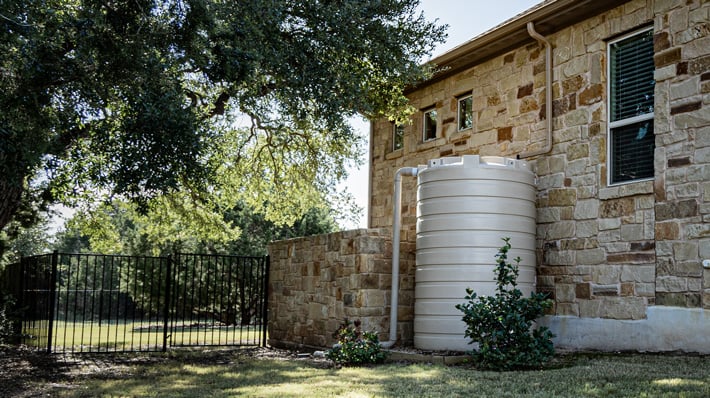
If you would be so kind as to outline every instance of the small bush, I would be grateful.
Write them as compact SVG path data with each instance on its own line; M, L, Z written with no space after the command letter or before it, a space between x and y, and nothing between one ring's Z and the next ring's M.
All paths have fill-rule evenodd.
M12 320L10 315L13 307L14 302L12 298L9 294L4 294L0 293L0 344L4 344L9 343L14 334L15 330L15 326Z
M508 252L511 246L508 238L504 238L505 244L496 255L497 263L495 271L497 288L494 296L479 296L471 289L467 289L466 303L455 306L464 313L463 320L467 326L465 336L471 338L471 343L478 343L478 349L471 351L471 357L478 367L483 369L502 370L536 368L550 360L554 354L554 348L551 340L554 335L545 327L532 328L533 322L552 306L552 301L546 298L546 294L533 292L529 298L523 298L521 291L517 287L519 258L514 259L515 265L508 263Z
M330 359L337 365L353 365L381 363L385 360L387 354L380 345L377 333L374 332L362 331L361 326L361 322L357 320L351 323L347 318L333 334L333 337L339 340L331 349L326 352L326 358Z

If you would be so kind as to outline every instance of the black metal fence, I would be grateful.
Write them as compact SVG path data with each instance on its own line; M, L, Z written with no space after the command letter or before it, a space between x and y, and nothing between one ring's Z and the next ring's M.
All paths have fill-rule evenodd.
M90 352L163 351L172 346L260 346L266 343L268 257L249 257L218 255L184 254L160 257L56 253L25 257L18 263L7 266L0 278L0 285L14 299L17 319L15 330L20 343L49 352Z

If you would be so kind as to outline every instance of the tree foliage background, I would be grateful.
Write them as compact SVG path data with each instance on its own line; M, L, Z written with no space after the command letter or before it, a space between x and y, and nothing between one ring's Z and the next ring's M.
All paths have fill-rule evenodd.
M279 0L225 1L207 0L1 0L0 5L0 200L0 229L11 236L18 226L29 226L48 205L57 202L94 209L118 199L132 203L141 215L166 209L218 234L229 233L229 224L219 220L238 201L276 223L291 224L313 207L320 207L346 173L348 163L359 154L361 141L346 121L355 114L403 120L409 110L402 90L430 73L420 62L445 35L443 29L416 12L417 0Z
M159 222L151 218L155 214L141 215L129 203L116 201L99 207L94 214L77 214L68 221L66 228L58 233L53 248L64 253L85 253L124 254L138 256L165 256L177 253L226 253L239 256L264 256L268 254L266 245L273 241L333 232L339 228L329 211L317 207L309 209L300 219L289 225L283 225L267 220L263 214L258 213L242 203L238 203L223 215L225 222L240 232L220 239L212 239L213 235L208 233L200 235L198 231L182 224L180 217L166 213L160 215L165 218ZM27 240L35 234L24 233L20 243ZM36 254L25 251L25 255ZM22 250L26 245L17 248Z

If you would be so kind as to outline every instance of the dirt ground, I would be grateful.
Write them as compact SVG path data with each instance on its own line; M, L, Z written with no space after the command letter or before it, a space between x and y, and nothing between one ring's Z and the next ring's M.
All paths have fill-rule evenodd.
M308 361L319 367L329 367L332 363L322 358L314 358L308 355L270 348L264 348L177 350L166 353L88 354L73 355L67 354L47 354L16 347L0 346L0 397L44 397L56 395L59 391L76 388L81 380L88 377L99 378L103 375L111 378L130 377L130 366L138 364L161 363L172 361L194 364L227 364L247 356L253 358L275 359Z

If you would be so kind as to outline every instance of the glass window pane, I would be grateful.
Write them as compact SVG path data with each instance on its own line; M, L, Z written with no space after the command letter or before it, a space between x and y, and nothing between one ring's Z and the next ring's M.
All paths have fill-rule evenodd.
M610 52L611 62L610 68L611 80L611 120L616 121L653 112L655 79L654 79L653 40L652 30L611 44Z
M613 129L611 133L612 146L611 150L612 154L612 168L611 183L619 183L634 180L654 177L654 160L655 139L653 129L653 119Z
M404 130L404 126L402 125L396 125L395 123L393 130L393 150L397 150L402 148L403 146Z
M436 138L437 120L437 114L436 110L431 110L424 113L424 122L423 141L427 141L432 140Z
M473 124L472 105L472 95L458 100L458 129L459 131L468 129L472 128Z

